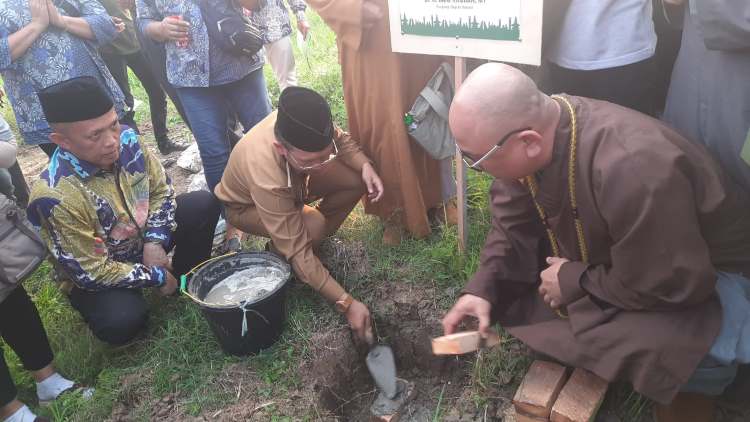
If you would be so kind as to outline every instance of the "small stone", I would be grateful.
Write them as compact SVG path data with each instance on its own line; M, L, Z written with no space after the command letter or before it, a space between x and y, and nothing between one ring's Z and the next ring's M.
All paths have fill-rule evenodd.
M162 164L164 168L169 168L173 166L176 163L177 159L173 157L169 157L162 160Z

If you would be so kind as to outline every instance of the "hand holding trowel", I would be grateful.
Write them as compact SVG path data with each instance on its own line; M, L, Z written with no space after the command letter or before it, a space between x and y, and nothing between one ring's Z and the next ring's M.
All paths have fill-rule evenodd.
M378 388L387 398L394 399L398 394L398 386L394 356L391 348L386 345L376 345L371 326L368 328L365 334L365 339L370 349L366 358L366 362L368 369Z

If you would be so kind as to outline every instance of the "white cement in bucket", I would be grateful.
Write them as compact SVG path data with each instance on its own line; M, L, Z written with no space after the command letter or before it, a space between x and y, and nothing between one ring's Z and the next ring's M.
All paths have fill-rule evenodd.
M250 303L258 300L275 290L278 286L284 282L284 273L280 268L257 266L236 272L213 286L203 300L205 302L210 304L222 306L231 305L238 305L245 301Z

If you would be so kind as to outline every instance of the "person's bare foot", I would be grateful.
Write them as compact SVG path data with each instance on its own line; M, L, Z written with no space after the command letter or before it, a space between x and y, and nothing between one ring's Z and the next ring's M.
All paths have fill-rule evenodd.
M456 226L458 223L458 209L455 197L454 198L432 209L430 214L431 216L431 221L440 225Z

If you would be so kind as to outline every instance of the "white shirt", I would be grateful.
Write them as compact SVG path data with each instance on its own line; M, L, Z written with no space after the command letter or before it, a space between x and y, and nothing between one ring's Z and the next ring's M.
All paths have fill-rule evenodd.
M648 59L654 55L657 41L653 20L653 8L651 0L572 0L564 18L558 40L553 40L553 44L547 54L547 59L561 67L578 70L595 70L612 68L631 64Z

